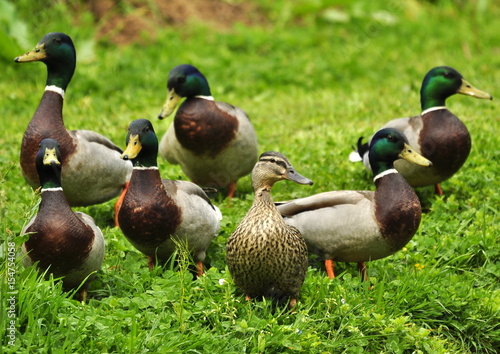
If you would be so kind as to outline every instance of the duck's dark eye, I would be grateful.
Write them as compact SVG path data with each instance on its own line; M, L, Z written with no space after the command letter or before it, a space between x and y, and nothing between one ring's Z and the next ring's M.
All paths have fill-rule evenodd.
M270 162L275 163L276 163L276 161L273 157L271 160L270 158Z
M184 76L179 77L177 78L177 82L178 84L182 84L186 82L186 77Z
M390 142L394 141L394 137L391 135L387 135L387 140L392 141Z
M445 72L444 75L445 78L452 78L454 76L453 73L449 72Z

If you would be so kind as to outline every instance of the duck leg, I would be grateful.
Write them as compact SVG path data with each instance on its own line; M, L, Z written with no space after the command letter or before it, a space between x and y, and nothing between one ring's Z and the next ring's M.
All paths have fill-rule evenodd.
M81 289L79 295L79 299L82 304L85 304L87 301L88 295L88 291L85 287L84 289Z
M435 185L435 193L440 196L444 195L443 194L443 192L441 188L439 183L438 183L436 184Z
M363 262L359 262L358 265L358 269L361 274L362 278L362 281L368 281L369 279L367 273L367 268L365 263Z
M295 306L297 302L296 298L292 298L291 300L290 298L289 306L288 304L289 309L293 309Z
M118 227L119 227L118 216L118 214L122 204L125 197L125 195L129 187L130 183L131 182L126 182L124 186L123 190L116 202L115 205L115 218L114 216L115 226Z
M335 278L334 269L334 265L333 260L329 259L325 260L325 266L327 273L327 274L330 279L334 279Z
M148 256L147 255L148 261L148 267L151 271L153 269L155 265L155 261L154 257Z
M204 267L202 262L200 261L198 261L197 263L196 261L197 276L200 277L203 275L204 271Z
M228 198L231 199L232 199L235 193L236 187L236 182L231 183L228 187Z

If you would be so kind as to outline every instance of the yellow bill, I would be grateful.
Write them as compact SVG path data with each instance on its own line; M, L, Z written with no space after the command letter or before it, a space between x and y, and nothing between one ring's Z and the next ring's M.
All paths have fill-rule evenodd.
M141 144L139 139L139 135L130 135L128 144L124 152L122 153L121 158L125 160L128 160L136 158L142 148L142 144Z
M163 119L171 115L182 98L182 97L177 94L173 88L168 91L166 100L164 104L158 117L159 119Z
M492 96L488 93L480 90L471 85L469 82L464 79L462 79L462 84L460 88L458 89L457 93L458 93L471 96L482 99L488 99L492 100Z
M432 162L416 152L409 145L405 143L403 151L398 156L405 160L410 162L421 166L428 167L432 166Z

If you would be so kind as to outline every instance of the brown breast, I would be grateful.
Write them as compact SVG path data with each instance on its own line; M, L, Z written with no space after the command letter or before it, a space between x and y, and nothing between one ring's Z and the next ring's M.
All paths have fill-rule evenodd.
M198 98L188 98L178 109L174 122L176 136L180 144L187 149L198 155L207 155L212 157L216 155L227 146L229 142L233 140L238 129L239 124L236 118L232 116L228 113L219 109L214 101Z
M418 198L414 191L399 173L393 173L377 179L375 183L377 188L375 194L375 216L379 226L382 235L388 243L394 252L400 249L406 245L416 232L419 226L421 218L421 206Z
M437 170L440 175L447 178L455 174L466 161L471 149L471 141L469 132L463 123L451 112L447 110L439 110L429 112L422 117L423 123L423 127L419 137L419 143L422 155L433 162L433 169Z
M35 161L41 140L47 138L51 138L58 141L62 158L62 166L66 165L75 151L76 147L72 138L64 126L62 114L63 98L57 93L50 91L45 91L37 109L32 118L24 134L21 147L20 162L23 174L28 182L33 188L37 188L40 184L36 169Z

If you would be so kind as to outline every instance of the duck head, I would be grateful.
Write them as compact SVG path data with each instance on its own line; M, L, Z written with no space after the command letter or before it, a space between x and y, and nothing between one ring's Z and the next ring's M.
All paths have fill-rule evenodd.
M162 119L171 115L181 100L181 99L185 97L206 96L210 97L211 93L208 82L202 73L194 66L187 64L175 66L168 75L167 88L167 97L158 118Z
M285 180L293 181L299 184L305 184L312 185L313 181L299 174L284 155L278 152L269 151L263 153L259 158L259 160L254 167L252 171L252 182L254 190L262 188L266 188L270 189L276 181Z
M38 43L33 50L26 53L15 58L15 62L20 63L40 61L46 64L48 73L47 80L47 85L53 85L61 88L65 91L74 73L76 65L76 51L73 43L70 37L64 33L56 32L52 32L45 35Z
M400 130L392 128L386 128L378 131L373 137L370 144L369 153L369 161L374 175L377 175L387 170L394 168L394 161L401 158L418 165L425 166L431 166L432 162L417 153L409 146L407 138Z
M57 188L61 187L61 162L62 160L58 142L56 140L47 138L42 140L39 145L39 149L36 155L36 167L39 177L41 185L43 189L52 188Z
M444 66L440 66L432 69L426 74L423 81L420 94L422 111L434 107L445 106L445 100L449 97L458 93L471 96L482 99L492 99L491 95L474 87L467 81L463 77L458 71L450 67Z
M131 160L134 167L157 167L158 140L152 125L150 121L146 119L139 119L132 122L129 126L126 141L126 148L120 157L125 160Z

